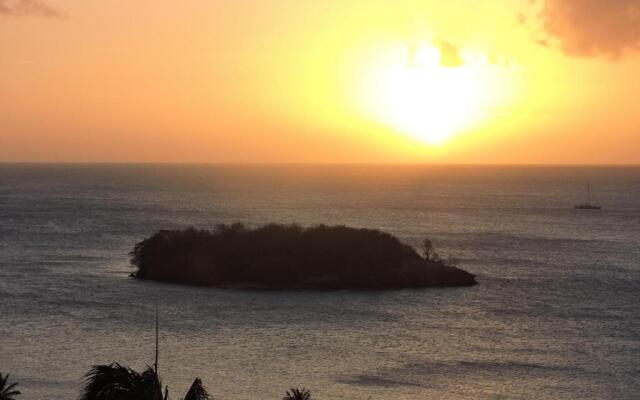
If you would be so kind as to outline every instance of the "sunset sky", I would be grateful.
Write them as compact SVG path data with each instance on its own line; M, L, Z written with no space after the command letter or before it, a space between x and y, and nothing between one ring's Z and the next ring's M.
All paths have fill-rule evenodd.
M496 163L640 163L640 0L484 0L305 1L299 0L165 1L0 0L0 161L232 162Z

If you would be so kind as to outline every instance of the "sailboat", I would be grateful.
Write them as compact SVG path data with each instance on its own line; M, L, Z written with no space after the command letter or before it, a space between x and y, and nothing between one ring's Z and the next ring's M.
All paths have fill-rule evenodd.
M587 185L587 202L581 203L577 205L574 206L574 209L589 210L598 210L603 209L601 205L595 202L592 202L591 188L590 185Z

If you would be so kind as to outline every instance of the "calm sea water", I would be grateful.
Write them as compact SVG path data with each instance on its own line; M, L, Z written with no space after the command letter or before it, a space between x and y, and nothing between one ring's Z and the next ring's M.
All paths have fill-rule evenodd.
M640 168L315 166L0 165L0 372L9 372L20 384L24 399L76 399L82 376L92 364L118 361L140 369L154 361L154 304L159 303L161 322L160 371L174 398L183 396L195 375L201 377L216 399L279 399L290 386L306 386L319 399L639 399L640 393ZM387 230L415 247L426 237L432 238L440 253L458 258L464 268L478 275L479 285L472 288L387 291L281 292L239 291L183 287L136 281L129 277L128 252L136 242L158 230L239 221L252 225L273 222L345 224ZM573 205L584 200L586 182L590 182L604 207L603 211L574 211Z

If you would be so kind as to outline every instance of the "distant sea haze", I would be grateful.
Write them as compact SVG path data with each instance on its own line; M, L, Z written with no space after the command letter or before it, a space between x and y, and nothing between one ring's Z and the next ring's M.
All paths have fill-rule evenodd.
M19 382L24 399L77 399L81 378L91 365L117 361L140 370L154 361L155 303L160 311L160 374L173 393L185 393L195 376L200 376L214 398L233 400L262 398L280 399L289 387L308 387L317 399L640 399L639 369L640 335L640 167L337 166L236 166L0 164L0 370ZM469 288L380 291L242 291L169 285L132 279L128 254L135 243L161 229L206 228L233 221L255 226L266 223L341 224L386 230L417 249L427 236L442 255L456 257L463 268L475 274L479 284ZM604 208L600 210L574 210L574 205L585 201L587 183Z

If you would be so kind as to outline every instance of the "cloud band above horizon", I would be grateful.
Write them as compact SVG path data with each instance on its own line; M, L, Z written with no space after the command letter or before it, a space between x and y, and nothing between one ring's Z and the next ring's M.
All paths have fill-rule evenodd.
M18 17L27 16L33 16L53 18L57 18L62 17L62 13L55 8L40 0L0 0L0 16L14 16Z

